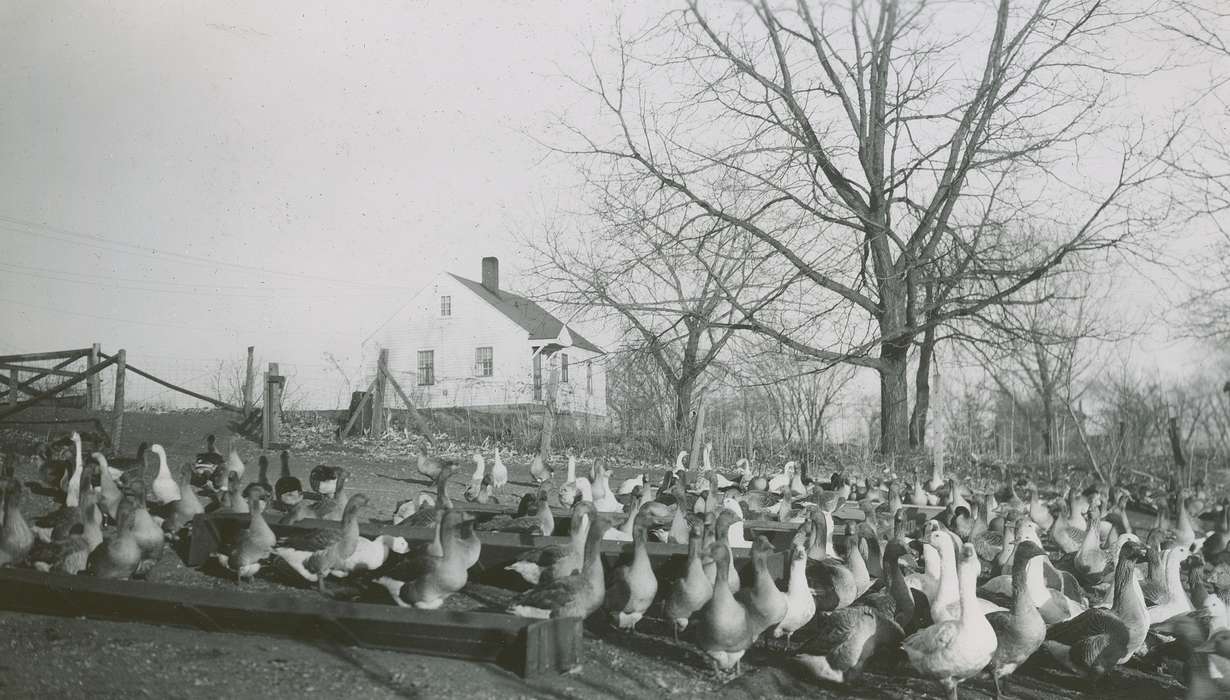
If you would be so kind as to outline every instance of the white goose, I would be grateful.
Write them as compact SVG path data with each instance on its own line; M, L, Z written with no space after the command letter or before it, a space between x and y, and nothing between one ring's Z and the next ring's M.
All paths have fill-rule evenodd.
M158 503L167 504L181 499L180 487L172 475L168 465L164 448L158 444L153 444L149 450L158 456L159 466L158 473L151 485L151 490Z
M767 490L771 493L780 493L788 484L794 496L800 497L805 496L807 492L797 472L797 462L793 461L789 461L784 466L783 471L775 475L769 479Z
M508 482L508 471L501 458L500 448L497 447L494 456L494 463L491 470L492 482L493 487L498 491L502 490Z

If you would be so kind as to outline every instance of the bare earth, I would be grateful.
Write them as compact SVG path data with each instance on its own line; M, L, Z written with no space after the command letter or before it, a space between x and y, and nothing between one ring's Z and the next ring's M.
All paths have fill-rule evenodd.
M665 625L648 617L633 635L616 632L599 619L589 621L581 666L570 673L527 681L495 665L339 646L329 642L207 632L190 629L0 612L0 698L129 697L215 698L222 697L310 698L323 697L528 698L643 698L661 696L692 698L790 697L903 699L944 697L938 685L913 675L905 658L889 659L848 688L817 683L801 678L778 642L750 651L741 678L717 680L697 650L685 641L675 643ZM1036 660L1011 677L1006 696L1026 700L1107 697L1157 699L1182 697L1184 691L1171 674L1138 667L1118 670L1096 693L1080 691L1085 683ZM352 474L346 490L367 493L373 501L367 517L388 517L395 503L425 487L412 482L410 457L399 459L331 448L327 451L295 450L291 464L305 483L308 469L320 462L343 466ZM173 468L194 458L208 432L218 436L223 450L231 433L231 413L127 414L122 454L131 454L142 439L164 445ZM36 409L0 426L0 450L20 448L14 429L42 436L49 430L92 429L82 413L64 409ZM169 551L150 580L192 586L234 586L210 568L188 569ZM454 609L496 608L513 592L476 583L448 603ZM253 584L255 590L278 590L306 596L318 595L277 570ZM961 698L994 698L990 679L981 678L962 684ZM245 480L255 480L258 446L244 440L239 449L249 469ZM34 496L23 510L32 515L52 510L52 500ZM509 460L513 484L529 479L522 460ZM333 594L368 598L373 592L339 586ZM469 474L456 477L450 491L460 495ZM635 475L632 470L616 470L618 480Z

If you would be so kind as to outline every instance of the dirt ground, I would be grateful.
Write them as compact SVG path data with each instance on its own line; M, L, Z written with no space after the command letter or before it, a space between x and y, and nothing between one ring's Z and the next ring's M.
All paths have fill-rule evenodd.
M820 684L804 679L778 643L751 650L745 658L742 677L718 680L695 648L685 642L675 643L664 623L647 617L633 634L616 633L602 619L588 621L581 666L569 673L526 681L495 665L339 646L334 643L198 631L190 629L0 612L0 698L71 696L204 698L229 697L309 698L338 696L457 698L641 698L658 695L685 698L787 697L904 699L945 697L938 685L912 674L904 658L888 659L848 687ZM368 494L372 502L366 517L389 518L395 503L417 493L411 457L372 456L324 445L315 450L294 450L291 464L304 482L311 466L323 462L348 468L347 492ZM1024 700L1097 697L1156 699L1181 697L1184 691L1171 674L1135 666L1117 671L1094 693L1077 690L1086 684L1036 660L1013 675L1006 695ZM223 451L232 432L233 415L221 412L127 414L122 454L131 454L142 439L163 445L174 468L202 451L204 434L215 433ZM20 449L30 434L93 428L86 414L68 409L37 409L0 425L0 450ZM234 586L210 568L189 569L170 551L151 575L151 580L190 586ZM478 609L506 599L512 592L476 583L448 603L452 609ZM308 596L318 594L276 570L258 579L253 589ZM983 677L962 684L961 698L993 698L991 680ZM249 471L244 480L255 480L259 446L244 440L237 445ZM50 498L31 498L24 509L32 516L53 509ZM514 485L529 480L524 462L507 459ZM368 598L372 591L347 589L344 584L332 590L336 596ZM455 476L449 492L459 497L469 474ZM277 478L277 456L271 453L271 481ZM636 475L632 470L616 470L616 480Z

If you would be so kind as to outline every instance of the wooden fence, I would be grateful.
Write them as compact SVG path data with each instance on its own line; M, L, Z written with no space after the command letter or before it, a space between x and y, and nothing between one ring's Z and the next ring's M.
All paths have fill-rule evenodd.
M270 363L265 378L263 407L257 410L253 403L254 377L254 346L247 347L247 365L241 407L175 384L129 363L126 349L118 349L112 355L102 351L100 344L95 343L88 348L0 356L0 397L5 403L0 409L0 420L8 419L36 405L69 396L65 392L85 382L85 391L82 409L93 412L104 411L100 379L101 372L114 367L114 392L110 440L113 447L118 449L123 438L126 375L130 372L169 389L219 408L239 414L241 430L252 431L260 423L262 448L283 449L288 446L281 440L281 400L286 379L278 373L278 363ZM49 387L35 388L51 378L64 379ZM82 370L68 369L71 364L84 360L85 366ZM56 361L51 367L41 367L28 363Z

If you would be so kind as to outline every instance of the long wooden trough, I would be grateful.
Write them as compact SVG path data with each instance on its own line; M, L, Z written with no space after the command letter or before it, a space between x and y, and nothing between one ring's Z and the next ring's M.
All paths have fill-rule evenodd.
M764 520L745 520L743 524L745 533L749 540L758 535L765 535L777 548L782 549L788 544L792 535L799 528L799 523ZM510 505L467 503L462 508L468 512L474 513L479 521L500 515L512 514L514 510ZM857 522L865 519L864 513L854 503L845 503L833 515L835 522ZM567 535L571 528L571 516L568 510L553 506L552 511L556 524L555 535Z
M6 568L0 570L0 608L30 613L194 627L213 632L251 633L293 638L326 639L349 646L383 649L495 663L526 677L564 671L578 664L582 634L580 619L531 620L502 614L419 611L394 606L309 599L286 594L207 589L137 581L116 581Z
M203 565L223 542L233 541L247 525L249 516L242 514L200 514L194 519L186 564L193 567ZM479 565L488 570L500 570L526 551L549 544L566 544L568 538L536 536L514 533L478 532L482 544ZM677 569L680 574L686 569L687 545L650 542L646 547L655 571L665 572ZM360 532L364 537L373 538L386 534L404 537L412 544L430 542L436 536L433 528L410 528L383 523L368 522L360 525ZM312 529L340 527L339 521L306 519L294 525L269 524L278 537L289 536ZM608 571L632 555L632 542L602 541L602 554ZM789 559L776 551L769 559L770 570L788 576ZM743 568L750 562L750 550L746 548L733 548L736 567Z

